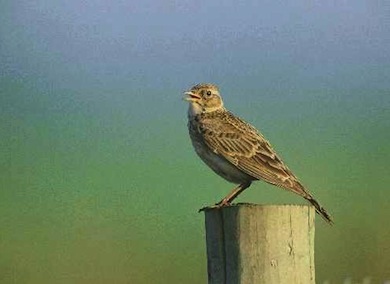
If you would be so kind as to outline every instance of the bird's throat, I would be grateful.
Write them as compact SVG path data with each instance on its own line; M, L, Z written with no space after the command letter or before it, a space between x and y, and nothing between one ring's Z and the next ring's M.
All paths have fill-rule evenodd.
M188 115L189 118L194 117L203 113L209 113L223 109L223 105L222 105L215 107L211 107L205 108L195 102L192 102L189 104Z
M192 102L189 104L188 113L188 117L193 117L198 115L202 113L203 112L203 108L197 103L196 102Z

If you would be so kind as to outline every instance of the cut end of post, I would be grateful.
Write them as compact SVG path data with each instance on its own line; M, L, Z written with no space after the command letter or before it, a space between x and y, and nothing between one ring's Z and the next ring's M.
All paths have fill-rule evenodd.
M269 208L284 207L291 207L304 208L308 208L313 207L311 208L315 209L314 206L306 204L298 205L300 204L288 204L274 205L264 204L244 203L233 203L233 204L226 206L222 206L222 207L215 205L210 206L206 206L200 209L199 208L199 212L205 212L215 210L222 210L228 208L246 207L250 208L259 207L265 208L265 207Z

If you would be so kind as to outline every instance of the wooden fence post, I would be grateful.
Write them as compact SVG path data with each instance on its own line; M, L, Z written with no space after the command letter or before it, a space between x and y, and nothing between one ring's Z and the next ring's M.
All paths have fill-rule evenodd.
M205 209L206 240L207 248L208 284L258 284L262 283L269 284L292 284L296 283L309 284L315 284L314 253L314 220L315 212L313 207L308 205L268 205L239 204L226 207Z

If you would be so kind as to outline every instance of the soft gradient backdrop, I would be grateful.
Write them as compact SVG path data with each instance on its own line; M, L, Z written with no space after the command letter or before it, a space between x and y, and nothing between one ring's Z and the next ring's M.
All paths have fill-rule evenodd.
M390 200L389 196L390 84L390 5L385 1L216 1L91 1L39 1L1 1L0 26L0 283L205 283L207 278L203 218L197 211L200 207L217 201L233 187L213 173L195 156L187 134L186 121L187 104L181 100L182 92L198 82L213 82L220 86L227 107L260 129L294 172L332 214L335 220L333 228L317 217L316 238L316 282L340 283L347 277L359 282L365 277L378 284L390 279ZM304 203L299 197L263 183L255 183L238 201L261 203Z

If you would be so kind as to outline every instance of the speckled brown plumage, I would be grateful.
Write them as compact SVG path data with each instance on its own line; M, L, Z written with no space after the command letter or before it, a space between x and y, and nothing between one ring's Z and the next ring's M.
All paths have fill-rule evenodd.
M198 84L185 93L190 104L188 115L189 120L188 124L190 137L196 152L203 161L219 175L232 183L240 184L217 205L222 206L227 205L255 180L262 180L277 186L291 191L303 197L315 206L317 212L328 222L332 222L330 215L313 197L308 190L304 187L276 153L268 141L255 128L224 108L222 99L216 86L212 84Z

